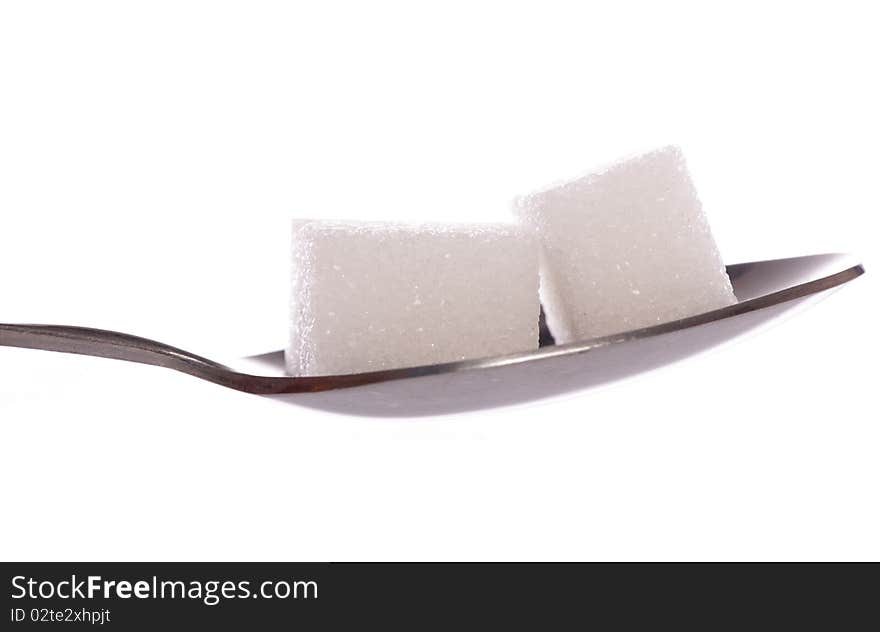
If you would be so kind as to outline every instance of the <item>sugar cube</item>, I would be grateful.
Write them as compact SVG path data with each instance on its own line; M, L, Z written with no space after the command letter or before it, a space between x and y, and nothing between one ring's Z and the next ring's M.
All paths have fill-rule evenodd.
M729 305L737 302L680 149L672 145L624 160L600 170L516 199L513 209L522 222L532 227L539 236L541 253L540 294L549 327L558 344L577 341L671 321Z
M297 376L345 374L462 360L535 349L538 344L538 251L535 236L515 224L418 225L342 222L297 221L293 228L293 271L290 340L286 355L287 372Z

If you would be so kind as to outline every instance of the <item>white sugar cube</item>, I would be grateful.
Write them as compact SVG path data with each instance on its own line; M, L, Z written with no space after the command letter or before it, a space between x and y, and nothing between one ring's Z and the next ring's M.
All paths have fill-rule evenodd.
M679 147L666 147L619 162L581 177L515 200L515 213L538 233L541 247L541 273L540 292L549 328L559 344L650 326L720 308L737 302Z
M295 221L293 233L293 279L291 333L286 359L288 373L298 376L344 374L447 362L532 350L538 346L538 250L535 238L520 226L504 224L466 225L411 225L372 223Z

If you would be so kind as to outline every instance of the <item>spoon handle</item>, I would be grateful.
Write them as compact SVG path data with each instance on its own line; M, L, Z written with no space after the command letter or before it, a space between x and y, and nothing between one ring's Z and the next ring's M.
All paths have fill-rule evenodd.
M155 341L123 333L91 328L53 325L18 324L0 324L0 346L18 347L101 357L158 366L172 369L235 388L229 376L234 374L230 369L220 364L189 352Z
M0 346L18 347L102 357L172 368L176 368L177 363L184 362L202 367L225 368L220 364L174 347L151 340L127 334L99 329L69 326L22 324L0 324Z
M376 377L355 375L347 376L285 378L256 376L238 372L224 365L175 347L152 340L123 333L99 329L69 326L0 323L0 346L34 349L101 357L158 366L175 370L233 389L254 394L270 394L312 392L376 381Z

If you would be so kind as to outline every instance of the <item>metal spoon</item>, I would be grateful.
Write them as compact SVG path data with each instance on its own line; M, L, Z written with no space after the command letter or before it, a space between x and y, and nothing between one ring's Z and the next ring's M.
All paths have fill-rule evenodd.
M230 388L261 395L298 394L294 402L342 412L366 414L433 414L524 401L599 384L673 361L720 343L745 331L808 298L848 282L865 272L862 266L843 255L828 254L732 265L727 267L739 303L721 309L651 327L564 345L555 345L544 327L539 350L443 364L356 374L313 377L287 377L279 375L254 375L161 343L122 333L94 329L54 325L0 324L0 345L106 357L170 368ZM250 366L261 363L277 370L281 365L281 351L250 358ZM352 391L349 397L316 399L305 394L367 386Z

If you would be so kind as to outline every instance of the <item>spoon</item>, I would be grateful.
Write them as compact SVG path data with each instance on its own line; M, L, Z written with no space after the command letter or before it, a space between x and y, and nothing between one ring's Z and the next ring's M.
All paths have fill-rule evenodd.
M512 403L584 388L662 365L710 347L754 327L798 303L850 281L865 272L862 266L843 255L827 254L731 265L726 267L739 303L716 310L650 327L557 346L542 322L541 346L538 350L480 359L355 374L309 377L287 377L278 374L283 364L282 351L244 359L252 366L271 367L276 375L254 375L165 344L127 334L97 329L56 325L0 324L0 345L112 358L170 368L226 387L260 395L298 394L293 402L337 411L367 414L430 414ZM371 386L352 390L351 397L322 400L308 399L307 393ZM384 384L392 385L391 390L377 388Z

